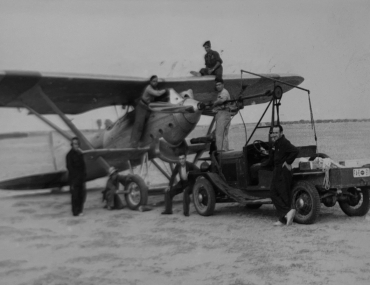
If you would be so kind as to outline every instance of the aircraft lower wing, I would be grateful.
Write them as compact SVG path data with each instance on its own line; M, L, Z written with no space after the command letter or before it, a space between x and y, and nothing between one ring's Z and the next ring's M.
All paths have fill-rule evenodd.
M148 152L150 148L144 148L134 149L129 148L125 149L100 149L83 151L85 159L89 174L87 178L89 180L104 176L106 171L93 163L88 163L89 160L95 160L101 157L105 159L113 166L120 170L126 169L127 167L124 162L131 159L137 159L141 155ZM0 182L0 189L11 190L26 190L47 189L65 186L68 185L68 172L65 170L62 170L53 172L37 174L5 180Z
M40 114L51 114L55 113L38 93L42 92L46 94L64 114L78 114L95 109L115 105L133 105L140 97L145 87L148 83L148 79L133 77L104 76L55 73L48 73L16 71L0 71L0 107L11 107L18 108L26 105ZM246 99L242 102L246 105L263 103L268 101L266 97L247 99L248 96L253 96L273 91L275 86L273 81L247 74L241 79L239 75L223 75L225 87L235 100L241 95ZM215 88L214 76L204 76L201 77L165 78L159 80L159 88L172 88L179 92L192 88L195 100L205 103L215 100L217 95ZM286 74L261 74L267 77L277 79L298 86L304 79L300 75ZM283 84L282 88L284 93L293 88Z
M0 182L0 189L13 190L28 190L43 189L47 189L59 187L67 185L68 181L68 175L67 171L58 171L54 172L33 175L5 180Z
M26 132L13 132L11 133L6 133L0 134L0 140L4 139L21 138L28 137L28 133Z
M99 158L100 157L105 158L109 160L113 157L123 157L126 159L124 160L137 159L141 155L148 152L150 148L148 147L146 148L136 148L114 149L101 149L87 150L82 152L84 156L87 160L95 160Z

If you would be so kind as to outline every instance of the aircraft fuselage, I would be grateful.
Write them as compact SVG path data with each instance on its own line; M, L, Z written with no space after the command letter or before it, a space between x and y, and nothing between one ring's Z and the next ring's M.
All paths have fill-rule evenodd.
M184 141L191 131L193 131L200 119L202 113L197 108L198 101L191 98L191 94L181 95L171 89L169 101L179 103L185 106L190 105L194 107L195 113L173 113L151 112L149 117L145 125L141 138L139 146L141 148L148 147L160 139L160 150L161 158L169 162L173 162L177 160L177 155L176 151L180 149L187 149ZM130 147L130 140L135 118L135 109L119 119L107 130L96 135L90 141L94 148L99 149L124 149ZM135 167L141 163L141 156L131 160L129 165L128 161L124 157L110 156L107 162L121 171L129 169L130 165ZM91 163L91 161L86 161L88 166L88 180L94 179L106 175L100 167ZM153 148L148 153L150 159L158 157Z

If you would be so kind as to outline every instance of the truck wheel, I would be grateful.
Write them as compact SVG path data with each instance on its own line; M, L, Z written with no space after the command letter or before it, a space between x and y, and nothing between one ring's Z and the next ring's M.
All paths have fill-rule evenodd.
M246 203L245 208L253 210L255 209L259 209L262 205L263 204L247 204Z
M339 205L342 210L346 215L351 216L363 216L367 214L369 210L369 188L363 187L360 192L353 188L348 189L348 193L349 192L354 195L349 198L349 201L343 202L344 201L339 201Z
M196 181L193 190L193 195L194 205L198 213L203 216L209 216L213 214L215 207L216 202L215 201L215 193L213 187L210 182L206 179L202 177Z
M320 210L320 198L318 192L313 184L306 181L300 181L293 186L292 196L292 200L293 206L296 210L296 214L294 220L296 222L302 224L313 224L316 220L319 214Z
M127 194L125 194L125 200L127 204L130 209L135 210L141 205L145 205L147 204L148 196L148 188L144 181L141 177L137 175L133 175L128 183L126 183L125 190L126 191L131 191Z

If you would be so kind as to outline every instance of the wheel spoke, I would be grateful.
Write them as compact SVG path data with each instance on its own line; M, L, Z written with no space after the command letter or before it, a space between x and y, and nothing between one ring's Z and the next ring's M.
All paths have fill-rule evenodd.
M131 182L128 188L130 191L128 195L128 197L132 203L133 204L139 204L140 202L141 197L140 192L139 186L134 182Z

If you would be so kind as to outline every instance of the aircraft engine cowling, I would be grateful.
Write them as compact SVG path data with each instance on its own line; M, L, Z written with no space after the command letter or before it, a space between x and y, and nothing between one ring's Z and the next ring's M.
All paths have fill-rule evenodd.
M191 98L192 96L191 92L187 91L185 95L184 94L180 95L171 88L170 93L172 102L168 102L168 104L175 104L180 107L189 107L190 112L168 112L154 111L150 113L150 115L145 124L140 142L138 147L145 147L151 145L153 141L162 138L172 147L178 147L196 126L201 116L201 112L204 108L204 104ZM135 119L135 111L133 111L121 118L108 130L104 133L103 148L127 148L130 144L130 139Z
M173 146L177 146L182 143L187 136L196 126L200 118L201 114L199 111L194 113L176 113L170 114L158 113L152 114L152 120L148 121L148 124L146 128L146 132L149 136L149 138L145 138L145 142L148 139L157 139L163 137L166 141L168 143Z
M200 119L201 115L201 111L203 107L201 103L193 99L189 98L183 101L182 106L192 106L195 112L193 113L173 113L170 118L171 122L167 124L169 128L163 131L163 137L168 143L173 145L177 145L181 144L184 139L196 126Z
M179 146L188 135L196 126L200 119L202 110L205 108L204 104L192 98L193 94L190 89L179 94L171 88L170 90L170 103L179 106L190 106L193 112L178 113L164 112L152 112L144 131L144 139L142 145L146 145L154 139L162 138L170 145L174 147Z

